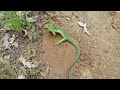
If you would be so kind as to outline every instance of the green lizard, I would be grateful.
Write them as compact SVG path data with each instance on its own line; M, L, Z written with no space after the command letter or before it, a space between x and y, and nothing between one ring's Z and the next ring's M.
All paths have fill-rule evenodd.
M44 25L44 29L45 28L52 33L55 38L56 34L57 33L61 34L63 38L59 41L56 43L54 44L59 45L65 41L69 41L71 43L76 47L78 55L77 53L77 55L75 60L72 64L67 71L68 71L69 74L69 72L74 65L78 60L80 56L80 47L78 43L69 35L66 33L68 32L66 32L61 28L49 23L48 23Z

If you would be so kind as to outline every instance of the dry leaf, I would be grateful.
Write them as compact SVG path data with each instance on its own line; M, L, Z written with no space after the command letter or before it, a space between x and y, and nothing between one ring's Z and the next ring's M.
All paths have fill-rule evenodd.
M15 39L15 35L13 34L11 38L9 38L9 43L13 43Z
M36 66L30 62L27 62L25 58L21 55L19 59L20 62L24 64L23 65L29 68L34 68Z
M44 72L40 72L41 76L45 78L48 74L50 69L49 65Z
M78 24L81 28L82 26L84 31L82 32L86 32L89 36L90 35L87 28L87 24L86 23L84 24L83 22L79 21Z
M11 44L15 47L18 48L18 44L19 43L15 42Z
M5 36L3 38L3 47L5 47L5 49L10 49L10 44L8 40L10 36L8 35L10 34L5 33Z
M5 61L6 60L9 60L11 56L9 55L8 55L4 56Z
M5 49L11 49L10 46L13 46L17 48L18 47L18 43L16 42L14 42L15 38L15 37L14 33L11 38L10 35L11 34L5 33L5 36L3 38L3 47L5 47Z
M29 22L35 22L37 20L38 16L33 16L35 17L27 18L28 23Z

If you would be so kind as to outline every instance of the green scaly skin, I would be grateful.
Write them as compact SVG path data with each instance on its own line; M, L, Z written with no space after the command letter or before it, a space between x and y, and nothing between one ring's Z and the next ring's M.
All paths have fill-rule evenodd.
M59 45L65 41L69 41L71 43L76 47L77 51L77 55L74 61L71 66L70 66L68 70L68 75L69 73L69 72L74 65L79 59L80 55L80 47L78 43L69 35L68 36L67 32L65 32L62 28L58 27L55 26L55 25L49 23L45 24L44 28L45 28L50 32L52 33L55 38L56 34L56 33L60 33L61 34L63 38L59 41L56 43L54 44Z

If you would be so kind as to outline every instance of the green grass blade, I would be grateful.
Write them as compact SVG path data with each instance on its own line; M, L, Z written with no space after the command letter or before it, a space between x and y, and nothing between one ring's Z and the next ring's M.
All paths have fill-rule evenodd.
M13 25L17 31L18 31L22 32L22 28L23 29L20 23L18 23L20 22L16 20L18 19L9 19L2 22L4 23L8 23Z

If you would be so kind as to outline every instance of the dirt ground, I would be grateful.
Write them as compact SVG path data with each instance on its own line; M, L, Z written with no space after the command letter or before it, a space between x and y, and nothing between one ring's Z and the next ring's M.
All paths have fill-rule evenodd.
M42 28L42 25L47 21L56 25L57 26L63 27L65 31L66 31L77 41L80 46L81 55L80 58L76 64L75 64L70 72L70 79L113 79L120 78L120 24L120 12L116 11L62 11L50 11L52 12L37 13L40 17L38 24L39 28L40 26L41 36L35 41L31 42L27 37L25 38L21 36L16 37L15 41L19 43L19 44L18 48L13 48L10 50L4 50L2 46L2 35L3 37L5 32L0 33L0 39L1 37L0 46L0 52L1 60L5 61L6 65L7 63L5 70L3 69L0 70L0 78L6 78L4 74L2 73L6 74L5 72L6 71L10 71L7 74L10 78L16 78L20 75L24 75L26 79L66 79L66 71L73 62L77 54L76 48L70 43L69 42L65 42L58 46L54 44L59 41L62 37L59 35L55 38L45 29ZM32 69L25 68L19 61L18 59L22 54L25 59L32 61L37 67ZM87 28L90 35L86 34L88 33L83 32L84 29L78 25L77 21L80 21L84 23L87 23ZM3 60L4 56L6 56L7 55L11 55L10 59L8 60ZM7 32L10 33L11 35L11 32ZM34 52L32 53L29 52Z

